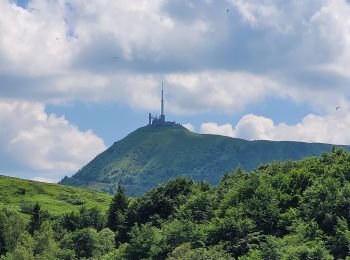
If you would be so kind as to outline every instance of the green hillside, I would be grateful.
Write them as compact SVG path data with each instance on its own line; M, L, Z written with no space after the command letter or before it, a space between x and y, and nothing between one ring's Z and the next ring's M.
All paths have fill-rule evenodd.
M213 184L217 183L222 175L227 171L240 167L248 170L252 170L261 164L277 160L294 160L301 159L307 156L315 156L331 150L331 145L325 144L315 144L295 142L251 141L215 135L207 135L192 133L182 126L168 127L145 126L136 130L123 139L115 143L108 149L99 155L72 177L63 179L61 184L84 187L106 192L114 192L118 183L124 185L129 195L139 195L176 176L187 176L197 181L205 179Z
M34 204L38 202L44 210L46 210L53 215L59 215L77 210L84 205L89 208L96 207L102 211L106 211L110 201L111 197L110 195L101 193L94 191L72 187L55 184L51 184L3 176L0 176L0 208L5 208L10 209L24 213L29 213Z

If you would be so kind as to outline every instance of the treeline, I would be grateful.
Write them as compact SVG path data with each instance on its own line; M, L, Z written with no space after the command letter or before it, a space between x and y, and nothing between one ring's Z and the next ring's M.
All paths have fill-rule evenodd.
M293 162L273 163L261 166L250 174L239 169L232 173L225 174L218 186L212 186L205 182L195 183L185 178L177 178L153 190L138 198L128 198L125 194L123 187L119 186L107 213L82 207L79 212L74 212L58 217L53 217L41 210L38 203L27 221L17 213L5 209L0 212L0 249L1 259L164 259L343 259L350 257L350 153L335 149L319 157Z

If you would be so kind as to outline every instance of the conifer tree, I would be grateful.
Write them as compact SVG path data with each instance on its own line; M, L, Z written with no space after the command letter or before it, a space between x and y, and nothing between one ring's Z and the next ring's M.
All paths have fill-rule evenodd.
M28 232L32 235L33 235L35 231L40 229L42 221L42 216L40 204L36 203L33 209L28 227Z
M4 220L1 215L0 213L0 256L5 254L6 252L6 244L4 228Z
M107 225L108 228L115 232L118 232L118 240L122 240L124 239L120 239L122 235L123 236L125 228L125 212L128 206L128 199L125 193L125 192L124 188L120 185L118 185L117 193L116 193L111 202L109 208L108 212Z

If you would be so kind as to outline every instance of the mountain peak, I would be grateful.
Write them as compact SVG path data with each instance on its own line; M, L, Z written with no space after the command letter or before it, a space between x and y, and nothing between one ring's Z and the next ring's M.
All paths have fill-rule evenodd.
M315 156L331 150L332 145L326 144L314 144L295 142L251 141L215 135L206 135L194 133L182 126L177 124L172 126L166 125L150 125L142 127L129 134L123 139L116 142L109 148L91 161L74 175L61 181L61 184L86 187L100 191L114 193L119 183L124 185L128 194L133 195L139 195L177 176L186 176L197 181L206 180L213 184L217 183L224 173L239 167L250 171L261 164L277 160L292 160L301 159L307 156Z

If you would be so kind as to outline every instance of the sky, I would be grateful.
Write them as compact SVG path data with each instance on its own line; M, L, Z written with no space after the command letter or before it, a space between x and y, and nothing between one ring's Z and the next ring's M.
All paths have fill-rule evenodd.
M159 114L161 83L165 86L165 112L168 120L175 120L194 132L225 135L250 140L286 140L350 145L350 105L350 2L345 0L137 0L130 1L111 0L1 0L0 5L0 174L48 182L56 182L66 175L70 176L115 142L148 123L148 113Z

